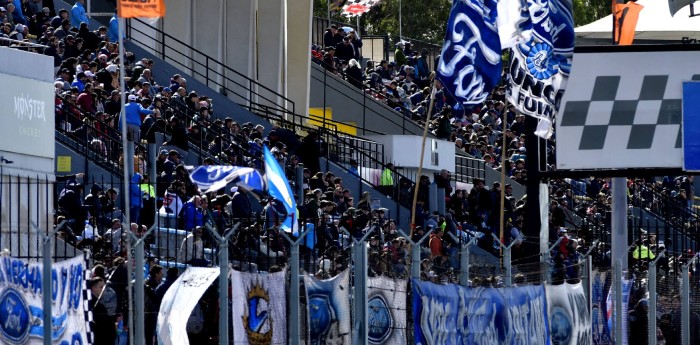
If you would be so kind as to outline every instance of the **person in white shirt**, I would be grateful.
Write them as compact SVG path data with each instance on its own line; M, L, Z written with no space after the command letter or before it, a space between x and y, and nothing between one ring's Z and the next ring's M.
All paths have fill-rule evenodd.
M208 261L204 257L204 250L202 238L204 227L198 225L182 242L177 256L178 262L188 264L195 266L208 266Z
M120 219L116 218L112 220L112 227L104 233L104 237L107 243L111 243L111 247L112 253L119 252L119 244L121 243L121 239L123 231L122 226Z

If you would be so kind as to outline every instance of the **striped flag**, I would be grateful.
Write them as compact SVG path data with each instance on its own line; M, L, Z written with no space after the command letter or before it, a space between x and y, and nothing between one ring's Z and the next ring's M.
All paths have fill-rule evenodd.
M297 229L296 220L298 219L297 214L297 207L293 192L290 186L283 169L271 153L267 146L264 146L265 177L267 184L267 190L269 195L273 198L279 201L284 205L287 215L286 219L280 227L284 230L291 231Z

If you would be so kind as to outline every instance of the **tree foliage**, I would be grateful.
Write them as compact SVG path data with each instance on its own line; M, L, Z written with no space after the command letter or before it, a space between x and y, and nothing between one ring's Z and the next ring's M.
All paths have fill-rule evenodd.
M451 7L452 0L384 0L361 17L361 32L366 34L379 35L389 35L393 39L397 39L399 35L399 1L401 1L402 16L402 34L404 38L424 41L437 44L441 44L445 34L445 28ZM584 25L611 14L611 6L609 0L573 0L574 24L578 26ZM327 0L314 0L314 16L327 18ZM337 12L332 14L332 20L343 22L355 25L355 18L348 19Z

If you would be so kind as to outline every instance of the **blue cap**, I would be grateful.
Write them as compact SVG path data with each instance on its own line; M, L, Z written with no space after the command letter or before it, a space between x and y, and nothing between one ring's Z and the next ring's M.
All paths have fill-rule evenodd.
M168 87L164 87L162 91L165 92L170 92L172 93L171 89Z

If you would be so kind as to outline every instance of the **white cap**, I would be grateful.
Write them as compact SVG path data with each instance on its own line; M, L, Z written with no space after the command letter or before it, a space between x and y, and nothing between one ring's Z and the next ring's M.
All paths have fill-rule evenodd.
M95 77L95 74L93 73L89 70L88 70L84 72L87 77Z
M236 193L238 191L238 187L237 186L233 186L232 188L231 186L230 193L232 194Z
M116 65L112 64L105 67L105 69L110 73L116 73L118 69L118 67Z
M129 101L135 101L137 100L137 96L135 95L129 95L128 98Z

